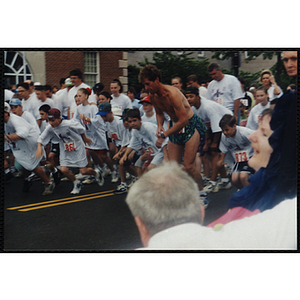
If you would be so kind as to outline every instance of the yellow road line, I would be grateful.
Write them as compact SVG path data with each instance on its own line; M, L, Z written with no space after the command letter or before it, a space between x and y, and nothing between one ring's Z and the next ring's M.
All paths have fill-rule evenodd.
M113 193L108 193L110 194L98 195L96 196L79 199L77 199L69 201L62 202L50 204L37 206L29 208L21 209L20 209L17 211L25 212L33 210L35 210L50 207L67 204L83 201L89 200L97 198L105 197L110 196L115 194Z
M111 193L113 190L108 190L106 191L100 192L78 196L65 198L53 200L31 204L24 205L22 206L7 208L9 210L16 210L22 208L30 207L34 206L43 205L45 204L58 202L73 199L77 199L86 197L95 195L99 195L107 193Z

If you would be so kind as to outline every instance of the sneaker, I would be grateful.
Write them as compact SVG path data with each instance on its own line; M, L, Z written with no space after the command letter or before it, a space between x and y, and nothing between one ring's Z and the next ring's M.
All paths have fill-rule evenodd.
M79 171L79 173L75 175L76 180L84 180L90 176L88 175L82 175Z
M127 185L121 184L120 184L114 192L116 194L121 194L126 193L128 192L128 188Z
M58 185L60 182L62 177L62 173L61 171L57 169L57 170L56 172L52 172L52 174L55 185Z
M232 186L230 181L226 182L218 182L218 188L221 189L230 189L231 187Z
M131 177L131 174L127 172L126 173L126 178L128 181Z
M28 177L28 180L31 181L35 181L40 180L40 176L39 178L33 171Z
M71 190L71 194L79 194L81 190L82 186L82 183L80 182L78 183L74 183L74 186L72 192Z
M97 174L96 173L95 179L97 182L99 186L103 186L104 182L104 179L101 173L101 171L97 170L95 170Z
M111 174L112 179L111 180L112 183L118 182L119 178L119 177L116 171L113 171Z
M203 184L203 187L206 187L208 184L210 180L206 178L203 178L202 180Z
M213 184L210 180L209 183L205 186L204 190L208 193L212 192L214 193L219 191L219 187L217 183Z
M22 191L25 192L29 192L30 188L32 185L32 181L31 181L26 178L24 181L23 187Z
M208 195L200 195L199 194L200 202L204 207L206 209L208 206L209 202Z
M90 176L83 181L81 182L84 184L90 184L95 182L96 180L94 176Z
M42 195L50 195L52 194L55 187L55 183L53 182L49 182L51 183L45 184L45 189Z
M132 175L133 178L129 185L128 184L128 189L132 187L132 186L138 179L138 177L133 177Z
M108 168L104 168L106 169L102 169L102 174L103 178L107 177L107 176L111 175L111 170Z
M22 171L15 171L17 172L13 172L14 177L18 178L22 176Z

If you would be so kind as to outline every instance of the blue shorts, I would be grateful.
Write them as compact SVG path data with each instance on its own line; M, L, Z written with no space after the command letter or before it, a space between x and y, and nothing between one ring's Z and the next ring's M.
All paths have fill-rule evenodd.
M196 129L197 130L199 131L200 137L205 135L206 131L206 128L204 124L198 116L194 114L189 120L188 125L183 128L180 132L176 133L173 134L169 136L169 140L173 143L179 145L185 145L186 141L187 143L193 135Z

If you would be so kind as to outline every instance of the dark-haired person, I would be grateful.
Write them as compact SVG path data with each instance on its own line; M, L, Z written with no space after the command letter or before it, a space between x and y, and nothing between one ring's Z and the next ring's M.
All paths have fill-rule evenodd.
M127 95L123 94L123 86L119 79L115 79L111 82L110 86L110 90L112 94L112 99L110 103L111 103L112 111L115 116L117 116L121 117L123 112L126 108L132 108L132 103L130 99Z
M85 83L83 81L83 75L82 71L78 68L71 70L69 74L69 77L73 85L73 87L69 90L68 94L69 104L69 108L68 119L72 119L74 116L75 111L77 106L74 98L80 88L89 88L91 91L91 87Z
M216 63L211 63L208 67L208 71L213 80L209 83L207 91L207 96L205 97L209 100L212 100L224 106L234 113L233 114L238 122L239 106L240 101L243 97L242 89L240 83L236 77L228 74L223 74L220 66Z
M39 135L39 130L35 127L30 124L23 118L11 113L10 107L8 103L5 103L4 114L5 131L4 132L5 136L5 140L8 142L13 154L15 158L15 167L20 171L21 169L24 173L26 179L24 180L23 191L28 192L33 182L28 179L29 172L33 172L40 177L45 184L45 189L42 195L47 195L52 194L55 186L47 176L42 168L39 164L42 158L46 154L42 148L39 157L35 157L35 153L37 149L37 142Z
M203 204L208 201L206 192L204 192L201 174L195 166L195 160L197 151L200 144L200 139L201 135L205 135L206 131L205 126L199 117L195 115L185 96L175 87L161 83L161 73L155 65L147 65L140 71L139 80L149 92L151 103L155 106L158 127L156 135L157 135L156 147L161 147L166 137L169 137L168 152L169 160L174 160L180 163L183 156L183 163L186 170L194 179L198 185L200 193L199 195ZM165 119L164 111L170 116L172 124L167 131L163 126Z
M140 104L138 99L136 99L136 94L137 94L134 88L132 87L131 86L128 90L127 95L130 99L132 103L132 108L136 108L134 107L140 108L141 106L141 104Z

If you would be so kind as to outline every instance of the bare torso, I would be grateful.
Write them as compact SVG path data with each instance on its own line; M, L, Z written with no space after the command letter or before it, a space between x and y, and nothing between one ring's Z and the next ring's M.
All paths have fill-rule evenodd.
M190 119L194 114L187 100L183 94L182 94L178 88L167 85L162 85L162 87L159 94L150 94L151 101L155 108L157 113L162 112L166 112L170 117L172 121L177 122L179 121L178 110L180 109L184 109L186 113L188 119Z

